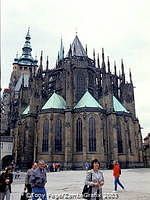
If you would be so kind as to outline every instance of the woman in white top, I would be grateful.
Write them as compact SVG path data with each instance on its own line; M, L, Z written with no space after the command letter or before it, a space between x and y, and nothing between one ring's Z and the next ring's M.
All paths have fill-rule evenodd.
M100 168L100 162L96 159L94 159L91 163L91 170L88 171L86 177L85 184L91 186L91 192L90 192L91 194L89 200L100 200L104 199L102 197L102 187L104 184L104 180L103 173L99 170Z

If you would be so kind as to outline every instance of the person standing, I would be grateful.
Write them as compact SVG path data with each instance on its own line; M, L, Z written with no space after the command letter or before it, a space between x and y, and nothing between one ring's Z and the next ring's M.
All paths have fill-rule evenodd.
M117 185L118 183L123 190L124 190L124 187L121 183L119 179L121 173L121 169L119 164L118 161L114 161L113 171L114 181L114 185L115 189L114 187L114 192L117 192Z
M6 200L10 200L11 186L12 181L13 183L13 179L12 168L10 167L8 167L5 172L1 174L0 179L0 200L4 200L5 196L6 198Z
M33 163L32 168L28 170L26 175L25 178L25 191L27 188L27 193L32 193L31 183L30 185L29 180L33 170L35 170L37 167L37 163Z
M101 200L103 199L102 194L102 187L104 184L104 179L103 174L100 170L100 162L96 159L94 159L91 163L91 170L88 171L86 176L85 185L87 185L91 186L91 189L90 196L89 200Z
M32 192L32 200L35 200L39 199L43 200L47 200L46 194L45 185L47 181L46 171L44 167L45 167L45 162L42 160L41 159L38 163L38 167L34 170L33 169L31 175L29 179L29 183L31 184Z

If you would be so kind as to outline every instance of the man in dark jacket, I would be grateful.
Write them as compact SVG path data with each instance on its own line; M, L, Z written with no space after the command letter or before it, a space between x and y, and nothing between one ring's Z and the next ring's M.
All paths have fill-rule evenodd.
M38 168L36 168L36 169L32 171L29 181L30 185L31 183L32 191L32 200L37 200L38 198L42 200L47 200L45 187L46 181L47 183L46 171L44 167L45 167L45 162L42 160L40 160L38 164Z
M6 195L6 200L10 200L11 186L12 181L13 183L13 179L12 168L10 167L8 167L5 172L0 175L0 200L4 200L4 199Z

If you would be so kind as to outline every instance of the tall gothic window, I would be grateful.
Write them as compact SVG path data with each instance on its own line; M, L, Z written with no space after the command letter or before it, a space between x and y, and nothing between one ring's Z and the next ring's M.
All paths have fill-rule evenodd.
M45 119L43 125L43 135L42 148L42 152L48 152L49 140L49 123L48 119Z
M55 129L55 151L57 152L61 152L62 150L62 121L59 119L56 120Z
M92 87L93 89L94 85L94 76L92 72L89 72L88 75L88 83L89 87Z
M132 153L132 151L131 138L130 133L129 124L127 124L128 136L128 141L130 153Z
M83 148L82 150L82 120L79 118L76 123L76 152L82 152Z
M123 153L123 144L121 132L121 125L118 119L117 126L117 135L118 149L118 153Z
M89 151L91 152L95 152L96 150L96 133L95 120L92 116L89 120Z
M76 95L77 101L81 98L85 91L85 78L83 73L81 72L80 71L77 75L77 90Z

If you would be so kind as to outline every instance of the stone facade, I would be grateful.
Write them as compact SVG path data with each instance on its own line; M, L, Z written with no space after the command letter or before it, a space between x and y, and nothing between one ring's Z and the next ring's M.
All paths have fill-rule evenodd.
M143 147L144 161L144 166L146 167L150 167L150 132L144 139Z
M135 112L134 87L132 81L131 71L129 75L131 81L127 82L124 71L123 60L121 63L122 73L117 75L116 65L114 65L114 73L111 72L109 60L105 63L104 51L102 48L102 61L100 64L99 56L95 60L95 52L93 52L93 59L90 59L87 54L87 50L84 49L77 35L76 36L65 58L64 55L64 50L61 40L61 47L58 55L58 59L55 68L49 69L48 59L47 58L45 70L43 68L43 57L42 52L39 67L34 60L25 59L32 55L27 55L23 59L27 62L20 62L18 57L13 66L13 70L10 83L11 95L11 100L10 107L11 111L10 124L11 133L14 137L14 147L13 149L15 160L18 164L20 163L25 167L30 167L31 163L37 160L42 159L49 163L56 162L60 162L67 169L82 168L85 162L90 161L95 158L99 159L103 167L108 167L113 160L118 160L122 167L139 167L143 166L142 142L141 128ZM42 108L48 100L55 93L65 99L66 107L52 107L45 109ZM93 106L92 101L86 103L90 106L79 105L78 108L75 107L86 92L87 90L89 96L101 106ZM120 107L115 107L115 101L119 102ZM29 42L29 31L25 39ZM29 109L24 111L27 105Z

